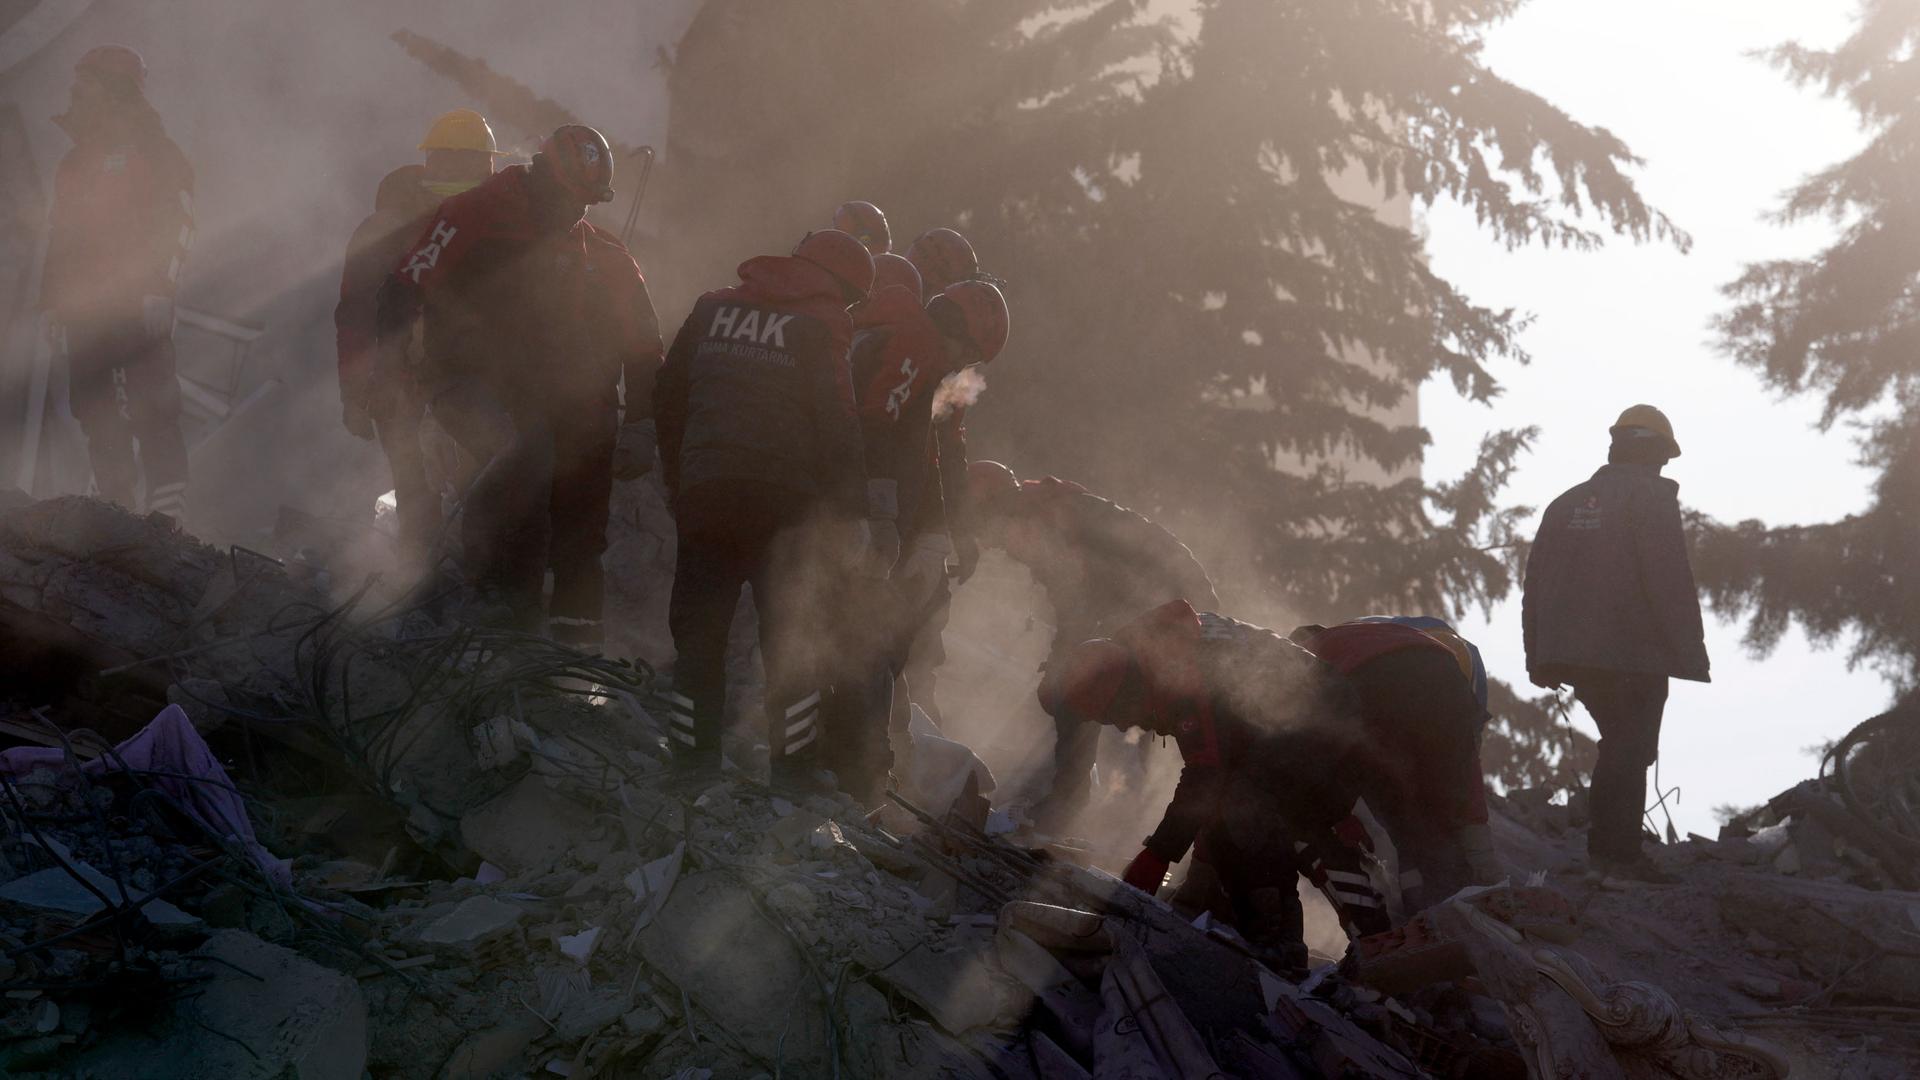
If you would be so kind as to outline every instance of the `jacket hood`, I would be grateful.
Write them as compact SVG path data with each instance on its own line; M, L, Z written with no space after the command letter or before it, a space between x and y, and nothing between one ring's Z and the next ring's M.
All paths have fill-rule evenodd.
M381 180L375 194L375 210L382 212L408 212L433 198L424 191L425 168L421 165L413 164L394 169Z
M758 301L777 304L783 303L822 302L842 306L840 285L837 280L825 270L809 262L789 256L766 255L752 258L739 265L738 272L742 289Z
M896 285L884 288L872 295L868 301L853 309L851 313L854 326L861 330L877 328L906 329L918 329L923 325L931 331L932 325L917 295L909 289Z

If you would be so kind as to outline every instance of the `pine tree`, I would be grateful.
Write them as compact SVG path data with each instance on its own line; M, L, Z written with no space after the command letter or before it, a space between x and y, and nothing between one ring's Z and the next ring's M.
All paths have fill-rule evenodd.
M1871 138L1858 155L1811 175L1787 194L1775 217L1784 223L1824 216L1841 226L1837 239L1809 258L1754 263L1724 289L1733 305L1716 323L1724 350L1776 390L1820 399L1823 429L1840 422L1858 426L1861 460L1879 472L1866 510L1829 523L1775 528L1753 520L1730 526L1697 518L1697 573L1716 610L1749 615L1747 642L1758 650L1771 649L1789 625L1798 621L1817 644L1854 634L1853 660L1874 663L1904 692L1920 681L1920 423L1920 152L1920 4L1867 0L1851 37L1830 52L1789 44L1773 51L1770 58L1794 81L1848 101Z

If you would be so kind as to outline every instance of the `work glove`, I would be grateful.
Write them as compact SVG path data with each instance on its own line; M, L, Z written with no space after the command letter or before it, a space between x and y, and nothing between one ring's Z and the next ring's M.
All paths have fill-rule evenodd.
M956 583L963 584L973 576L977 569L981 554L980 546L971 535L963 533L953 539L954 550L957 557Z
M947 535L942 533L923 533L917 537L893 576L910 611L918 611L930 600L945 578L947 560L952 554L953 544Z
M1124 882L1151 896L1155 895L1163 883L1170 865L1170 861L1144 848L1129 864L1121 878Z
M1374 841L1365 825L1357 815L1349 814L1333 826L1333 831L1337 839L1350 850L1371 853L1375 851Z
M654 464L656 439L654 423L650 420L622 423L618 430L611 473L616 481L626 482L642 478L652 470Z
M174 304L170 298L159 296L144 296L142 300L142 327L145 337L150 341L158 341L170 338L174 327Z

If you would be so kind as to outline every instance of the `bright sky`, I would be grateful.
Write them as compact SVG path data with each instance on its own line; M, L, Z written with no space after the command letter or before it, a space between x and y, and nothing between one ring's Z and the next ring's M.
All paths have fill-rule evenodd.
M1532 312L1538 319L1523 339L1535 363L1499 371L1507 392L1492 409L1464 404L1444 384L1427 387L1421 409L1436 442L1426 462L1430 478L1457 475L1471 459L1483 431L1538 424L1542 438L1515 478L1512 497L1537 509L1604 463L1608 425L1622 407L1646 400L1670 415L1686 454L1667 467L1685 503L1726 521L1755 517L1776 523L1823 521L1864 506L1869 475L1855 466L1846 432L1820 434L1812 401L1778 400L1710 345L1709 319L1725 307L1718 290L1748 261L1809 253L1827 236L1825 222L1787 231L1760 220L1780 192L1804 174L1849 155L1862 138L1845 106L1794 87L1746 52L1792 39L1823 47L1847 34L1853 4L1778 0L1535 0L1489 38L1488 65L1583 120L1612 130L1648 162L1640 174L1643 193L1695 237L1693 254L1618 244L1597 254L1502 250L1456 208L1438 207L1425 216L1434 267L1483 304ZM1813 652L1797 630L1765 661L1745 655L1738 625L1715 625L1709 616L1708 643L1716 680L1710 685L1675 682L1662 739L1661 782L1682 788L1675 824L1712 836L1714 805L1758 803L1812 774L1817 762L1803 752L1885 707L1887 688L1870 670L1848 671L1844 651ZM1481 646L1494 673L1525 685L1518 598L1485 622L1473 617L1461 628Z

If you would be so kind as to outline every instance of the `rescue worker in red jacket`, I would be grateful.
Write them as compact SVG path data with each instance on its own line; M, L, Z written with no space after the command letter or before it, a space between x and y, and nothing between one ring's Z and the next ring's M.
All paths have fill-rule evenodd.
M414 242L429 226L443 199L472 189L492 174L498 152L493 132L484 117L469 109L457 109L436 119L419 145L425 162L396 168L382 180L376 192L374 211L357 227L348 244L335 314L338 373L344 427L359 439L377 439L389 464L397 508L402 564L422 570L441 524L440 493L432 489L420 437L426 405L412 379L417 363L386 372L376 381L377 303L382 286Z
M530 165L505 167L474 189L448 199L389 279L379 300L380 364L401 367L413 318L424 317L426 366L420 381L435 419L482 466L464 499L463 560L484 605L483 617L529 627L537 625L544 572L551 564L555 579L548 621L554 638L590 648L600 643L605 537L612 480L633 470L620 462L644 457L650 391L660 363L660 338L644 280L624 245L584 220L586 207L612 198L612 156L604 136L583 125L563 125L545 140ZM627 412L621 421L620 387L625 380Z
M934 400L944 378L970 365L991 362L1006 345L1009 311L997 288L981 281L956 284L922 307L917 273L905 259L885 254L876 259L876 289L871 299L855 311L856 336L851 362L868 472L869 512L878 553L898 552L888 581L866 605L873 639L850 646L859 666L836 695L834 723L849 725L853 734L843 744L853 758L833 765L856 796L877 801L887 773L887 735L895 682L903 675L910 650L931 613L945 608L948 599L947 564L953 550L933 441Z
M837 208L832 219L832 227L853 236L876 259L891 252L891 234L885 214L873 203L862 201L850 201Z
M1154 606L1179 598L1207 610L1219 605L1214 586L1192 551L1170 532L1139 513L1092 494L1078 484L1052 477L1022 481L1001 462L974 461L968 468L969 501L980 542L1027 566L1053 606L1055 627L1047 669L1055 667L1067 651ZM1099 741L1098 726L1056 716L1055 772L1051 788L1033 810L1036 826L1047 832L1063 831L1088 804Z
M39 307L46 315L49 337L68 364L70 408L86 437L95 483L101 496L131 508L135 505L137 478L144 471L146 510L184 519L189 466L180 421L181 402L172 337L175 296L193 236L193 171L144 95L146 68L141 56L126 46L106 45L87 51L76 64L68 110L54 120L75 142L57 167Z
M1429 628L1376 619L1360 619L1328 627L1314 625L1297 628L1289 638L1346 677L1358 695L1364 727L1392 748L1374 756L1363 794L1369 807L1392 838L1399 862L1399 886L1410 908L1426 906L1475 883L1489 883L1499 877L1491 843L1480 754L1481 733L1488 718L1485 702L1476 694L1471 646L1444 624Z
M1158 890L1169 866L1198 844L1197 858L1215 869L1245 937L1291 965L1304 958L1295 875L1305 874L1326 890L1355 936L1388 929L1385 907L1364 873L1352 810L1361 797L1380 815L1399 855L1403 891L1410 913L1473 883L1458 834L1472 819L1485 820L1483 782L1472 752L1477 705L1447 646L1409 627L1375 624L1311 635L1320 657L1272 632L1175 602L1151 610L1112 635L1077 645L1042 685L1041 702L1053 714L1175 737L1185 760L1179 783L1160 824L1125 872L1125 881L1151 893Z
M813 788L818 778L820 714L843 575L869 560L868 491L848 355L854 329L847 308L866 299L873 282L873 260L856 239L835 229L807 234L788 257L759 256L739 266L739 284L702 295L675 338L655 387L655 410L663 478L676 521L679 549L668 619L677 652L671 690L663 695L670 707L675 770L701 775L719 767L726 702L725 663L729 632L743 584L752 586L766 678L765 700L772 779L783 786Z
M966 468L969 460L964 423L971 396L942 394L936 405L933 421L933 451L957 565L956 580L964 583L976 570L981 549L974 536L967 504ZM999 288L999 281L981 272L972 244L954 229L942 227L923 232L908 248L905 256L921 276L923 301L929 303L950 287L965 282L984 281ZM902 678L907 692L896 701L895 726L905 727L909 702L919 705L938 725L942 720L937 693L937 670L945 660L943 634L951 612L943 590L938 603L930 607L909 648Z

